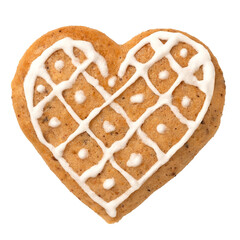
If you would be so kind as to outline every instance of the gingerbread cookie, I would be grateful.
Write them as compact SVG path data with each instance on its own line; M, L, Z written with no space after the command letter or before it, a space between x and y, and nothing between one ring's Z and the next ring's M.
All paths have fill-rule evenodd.
M220 123L225 95L225 86L222 72L215 57L205 45L195 38L185 33L174 30L149 30L135 37L123 45L119 45L98 31L83 27L64 27L48 33L36 41L27 51L21 60L12 83L12 92L13 104L18 121L24 133L44 159L50 168L72 193L102 217L109 223L117 222L183 169L215 133Z

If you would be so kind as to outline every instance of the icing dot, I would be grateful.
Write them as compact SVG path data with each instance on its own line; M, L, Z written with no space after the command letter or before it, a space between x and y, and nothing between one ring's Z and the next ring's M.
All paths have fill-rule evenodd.
M186 48L182 48L180 52L180 56L184 58L187 57L188 51Z
M158 124L157 128L157 132L161 134L163 134L166 130L166 126L163 124Z
M45 92L45 86L41 85L38 85L36 89L39 93L41 93Z
M110 179L106 179L103 184L103 188L107 190L111 189L115 184L115 182L114 178L108 178Z
M59 60L55 62L55 68L58 72L59 71L64 67L64 62L61 60Z
M140 154L132 153L128 161L127 162L127 166L130 167L135 167L139 166L142 162L142 155Z
M144 94L137 94L132 96L131 95L130 101L133 103L142 103L144 100Z
M118 77L115 76L111 77L108 81L109 88L110 87L114 87L116 82L117 78Z
M164 70L160 72L159 75L159 79L163 80L168 79L169 75L169 72L166 70Z
M184 96L181 103L184 108L186 108L190 105L191 99L189 97L185 96Z
M81 90L77 91L76 90L75 96L75 100L78 104L82 104L86 99L86 97L83 91Z
M52 118L51 118L48 125L51 127L55 128L59 126L61 123L59 119L55 117L54 117Z
M84 159L88 157L88 150L84 148L82 148L78 153L78 155L80 159Z
M108 133L113 132L115 130L115 126L114 126L108 121L104 121L103 126L105 132Z

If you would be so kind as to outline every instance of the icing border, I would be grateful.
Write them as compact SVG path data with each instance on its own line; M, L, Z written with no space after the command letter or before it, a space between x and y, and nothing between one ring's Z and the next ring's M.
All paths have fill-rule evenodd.
M104 208L110 217L116 217L116 208L135 191L164 164L188 141L203 119L209 107L213 94L215 78L215 70L209 53L205 47L182 34L163 31L159 31L150 35L143 39L128 52L125 59L120 66L118 74L121 78L130 64L136 68L136 72L125 85L112 95L105 91L103 87L99 85L98 80L89 75L85 70L91 62L95 62L104 78L108 76L108 71L107 64L104 58L96 52L90 42L65 38L56 42L42 53L38 58L33 61L24 81L24 91L32 124L39 140L43 144L50 150L61 165L88 195L94 201ZM165 155L159 148L141 129L143 122L157 109L166 104L169 106L174 115L184 124L188 125L188 130L181 140L175 144ZM56 148L45 140L37 120L42 114L45 104L55 96L57 96L64 105L75 121L79 124L79 128L63 143ZM113 154L123 148L135 132L144 143L154 149L158 160L140 180L135 179L116 164ZM95 165L86 171L80 176L77 175L62 156L65 146L79 134L85 131L97 142L102 149L104 154L102 159ZM105 99L105 103L100 107L94 109L85 120L81 120L78 116L66 102L62 95L63 91L71 87L80 73L82 73L86 79ZM99 114L102 109L109 105L125 118L130 128L124 138L114 143L110 148L106 148L102 142L94 135L88 127L88 125L93 118ZM148 86L159 98L156 104L148 108L142 116L137 121L132 122L120 105L114 102L116 98L140 77L144 78ZM94 177L101 172L107 161L125 177L131 186L126 192L117 198L107 203L101 198L95 194L85 182L90 177ZM175 88L183 81L197 87L206 94L204 104L195 121L187 120L171 102L171 95ZM72 59L72 64L78 68L72 75L69 80L62 82L58 85L54 84L44 66L44 63L51 54L61 49ZM172 68L178 74L178 78L166 93L160 94L150 81L147 74L149 68L162 57L166 57L169 61ZM173 58L169 52L178 42L184 42L192 46L198 53L189 61L189 65L183 69ZM42 77L53 88L52 92L34 107L33 104L33 98L35 81L37 76ZM134 56L144 45L150 43L155 53L149 61L144 64L138 62ZM73 53L73 47L76 47L83 51L87 58L81 65L76 58ZM204 79L199 82L193 74L203 64ZM164 45L159 39L167 41Z

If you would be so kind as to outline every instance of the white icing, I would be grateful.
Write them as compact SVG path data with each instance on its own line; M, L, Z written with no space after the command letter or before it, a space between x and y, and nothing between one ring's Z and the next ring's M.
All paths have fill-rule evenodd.
M129 160L127 162L127 166L130 167L135 167L139 166L142 162L142 155L140 154L132 153L130 156Z
M106 179L103 184L103 188L107 190L109 190L115 185L115 181L114 178L109 178L111 179Z
M186 58L188 54L188 50L186 48L182 48L180 51L180 56L184 58Z
M133 103L142 103L144 100L144 94L138 94L131 96L130 100L132 104Z
M161 134L165 133L166 129L166 128L165 124L158 124L157 127L157 132Z
M166 70L164 70L160 72L159 75L159 79L161 80L165 80L169 78L169 72Z
M77 91L76 91L75 95L75 99L76 103L81 104L85 102L86 98L86 97L83 91L81 90Z
M48 148L64 169L90 197L94 201L104 208L110 217L116 217L116 208L134 192L142 186L146 180L150 177L164 164L188 141L203 119L208 109L213 93L215 77L215 70L209 54L205 47L182 34L162 31L158 31L150 35L143 39L128 52L125 59L120 66L118 74L120 78L125 74L127 67L131 65L137 69L134 75L117 91L112 96L100 85L98 80L90 76L85 70L93 61L98 67L102 75L106 78L108 74L107 64L104 58L96 52L90 42L83 41L66 38L60 40L47 49L37 58L33 61L24 81L24 91L31 120L33 126L40 142ZM163 105L168 105L171 110L181 123L186 124L188 129L184 136L166 153L162 152L158 145L153 141L141 130L141 126L148 117ZM44 106L56 95L63 104L69 113L79 125L76 131L70 135L66 141L56 147L47 142L43 135L37 119L42 115ZM137 180L121 168L116 162L113 157L114 153L124 148L135 132L143 143L152 148L155 152L158 160L141 178ZM63 157L63 152L67 144L77 136L86 131L98 144L101 148L103 152L103 157L98 163L87 170L80 176L75 172ZM94 109L85 120L81 120L79 117L67 103L62 95L63 91L72 87L81 72L88 82L103 96L105 103L100 107ZM159 98L155 105L148 108L137 121L132 122L121 106L113 101L140 77L143 77L149 87ZM125 119L130 128L124 137L120 140L115 142L108 148L104 145L102 141L95 136L89 128L89 124L106 106L110 106ZM106 202L93 191L89 187L85 182L91 177L96 177L103 169L107 161L124 176L130 185L129 189L124 193L110 202ZM206 96L203 106L198 115L195 121L190 121L184 117L176 106L172 105L172 94L176 87L183 81L188 84L198 87ZM56 85L52 80L45 68L44 63L54 52L61 49L71 58L76 70L68 80ZM172 69L178 74L178 78L166 93L160 94L149 79L147 73L149 68L163 57L167 58ZM170 54L170 50L180 42L184 42L190 45L198 52L190 61L186 68L182 68L174 59ZM35 106L33 106L33 99L35 82L37 76L43 77L52 88L52 92ZM147 63L141 64L135 59L135 55L142 47L149 43L155 52L154 56ZM79 48L87 58L81 65L73 53L73 47ZM203 64L204 78L202 81L198 81L194 76L195 71ZM165 40L168 41L164 44L159 40Z
M57 71L61 71L64 66L64 62L61 60L57 60L55 63L55 68Z
M191 99L189 97L185 96L184 96L181 103L184 108L186 108L190 105L191 101Z
M105 132L108 133L113 132L115 130L115 126L114 126L108 121L104 121L103 126Z
M116 82L117 78L118 77L115 76L111 77L108 81L109 88L110 87L114 87Z
M61 122L60 121L57 117L52 117L54 118L51 118L48 124L50 127L55 128L59 126L60 126Z
M84 159L88 157L88 150L84 148L80 149L80 151L78 153L78 155L80 159Z
M40 93L41 93L45 92L46 88L45 90L45 86L44 86L40 84L40 85L37 86L36 90Z

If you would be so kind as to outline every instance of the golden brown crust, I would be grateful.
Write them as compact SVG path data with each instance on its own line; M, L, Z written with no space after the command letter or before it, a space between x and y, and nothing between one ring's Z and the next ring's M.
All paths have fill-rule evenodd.
M63 169L53 156L51 152L44 145L39 142L30 120L23 89L23 82L33 60L37 58L41 53L55 42L65 37L70 37L74 39L90 41L93 45L96 51L100 53L107 61L110 75L116 75L120 64L125 57L126 53L142 39L156 31L163 30L173 32L180 32L172 29L161 29L149 30L138 35L126 43L120 46L110 39L104 34L90 28L75 26L65 27L54 30L46 34L33 43L31 47L26 52L19 63L15 76L12 82L12 95L13 105L20 127L26 136L32 143L49 167L66 186L72 192L83 202L101 216L109 223L117 222L125 215L134 209L156 190L166 183L183 169L193 158L198 152L214 135L219 126L225 99L225 86L223 74L216 59L207 46L194 37L186 33L181 32L187 36L206 47L211 55L212 61L215 67L216 75L214 92L210 106L201 124L186 144L174 154L172 158L155 173L152 177L148 179L140 189L134 193L118 207L118 213L116 218L112 218L107 215L104 209L94 202ZM103 85L108 85L102 81ZM150 56L152 54L149 50Z

